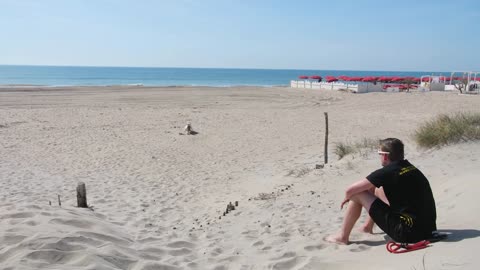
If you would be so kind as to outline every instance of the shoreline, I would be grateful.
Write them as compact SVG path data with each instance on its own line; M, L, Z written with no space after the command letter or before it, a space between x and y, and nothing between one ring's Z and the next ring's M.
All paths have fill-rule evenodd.
M92 66L84 65L86 66L78 65L80 66L72 65L33 65L11 64L0 64L0 67L44 67L67 68L101 68L136 69L178 69L182 70L187 69L200 69L215 70L219 69L230 70L258 70L262 71L267 70L292 71L307 71L326 70L330 71L351 72L386 72L407 73L411 72L418 73L450 73L447 71L433 71L411 70L362 70L340 69L311 69L271 68L252 68L246 67L242 68L236 67L153 67L131 66Z

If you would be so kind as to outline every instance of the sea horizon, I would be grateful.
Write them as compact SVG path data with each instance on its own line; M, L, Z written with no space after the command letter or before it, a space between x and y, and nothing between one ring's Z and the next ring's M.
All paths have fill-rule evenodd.
M428 75L450 76L450 72L440 71L389 71L367 70L332 70L310 69L274 69L252 68L216 68L162 67L137 67L115 66L71 66L49 65L0 65L0 85L7 86L25 85L51 87L68 86L108 86L127 85L150 86L200 86L221 87L244 86L262 86L266 87L283 86L289 86L291 80L295 80L302 75L310 76L314 75L327 76L408 76L417 77Z

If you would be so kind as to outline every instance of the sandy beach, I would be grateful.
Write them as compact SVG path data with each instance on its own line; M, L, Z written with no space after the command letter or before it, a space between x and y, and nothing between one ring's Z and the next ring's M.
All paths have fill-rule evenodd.
M480 142L468 142L427 150L418 147L411 136L420 124L440 114L453 114L457 112L480 112L480 96L468 96L450 92L375 93L361 94L306 89L247 87L212 88L204 87L113 87L0 88L0 269L260 269L479 269L480 261L475 250L480 244L480 205L476 198L480 185ZM324 237L338 230L344 216L340 206L345 187L381 167L375 148L338 159L334 152L334 144L388 137L399 137L406 145L406 157L428 177L436 200L438 230L449 234L448 239L421 250L403 254L391 254L384 248L388 238L376 227L373 235L354 230L351 244L342 246L324 242ZM315 169L315 165L324 163L324 111L329 115L329 163L322 169ZM77 208L76 188L79 181L86 184L90 209ZM182 135L186 122L191 123L196 135ZM239 203L235 210L223 216L228 202Z

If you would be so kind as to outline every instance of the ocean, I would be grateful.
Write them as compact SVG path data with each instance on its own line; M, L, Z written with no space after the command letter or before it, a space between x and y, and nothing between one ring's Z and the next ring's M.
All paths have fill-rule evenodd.
M217 87L228 86L288 86L291 80L297 79L299 75L341 76L408 76L419 77L423 75L451 75L447 72L406 72L384 71L357 71L335 70L299 70L277 69L242 69L220 68L178 68L122 67L88 67L66 66L30 66L0 65L0 85L30 85L53 86L97 86L120 85L167 86L213 86Z

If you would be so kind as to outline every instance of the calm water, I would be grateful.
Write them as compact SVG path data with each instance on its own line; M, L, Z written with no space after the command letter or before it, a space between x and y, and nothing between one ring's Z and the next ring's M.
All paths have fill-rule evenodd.
M339 75L354 76L410 76L419 77L423 75L451 75L446 72L409 72L375 71L346 71L324 70L280 70L258 69L228 69L206 68L142 68L120 67L81 67L47 66L0 66L0 85L34 85L57 86L93 86L141 84L147 86L236 86L240 85L271 86L284 86L289 85L290 80L295 79L300 75L341 76Z

